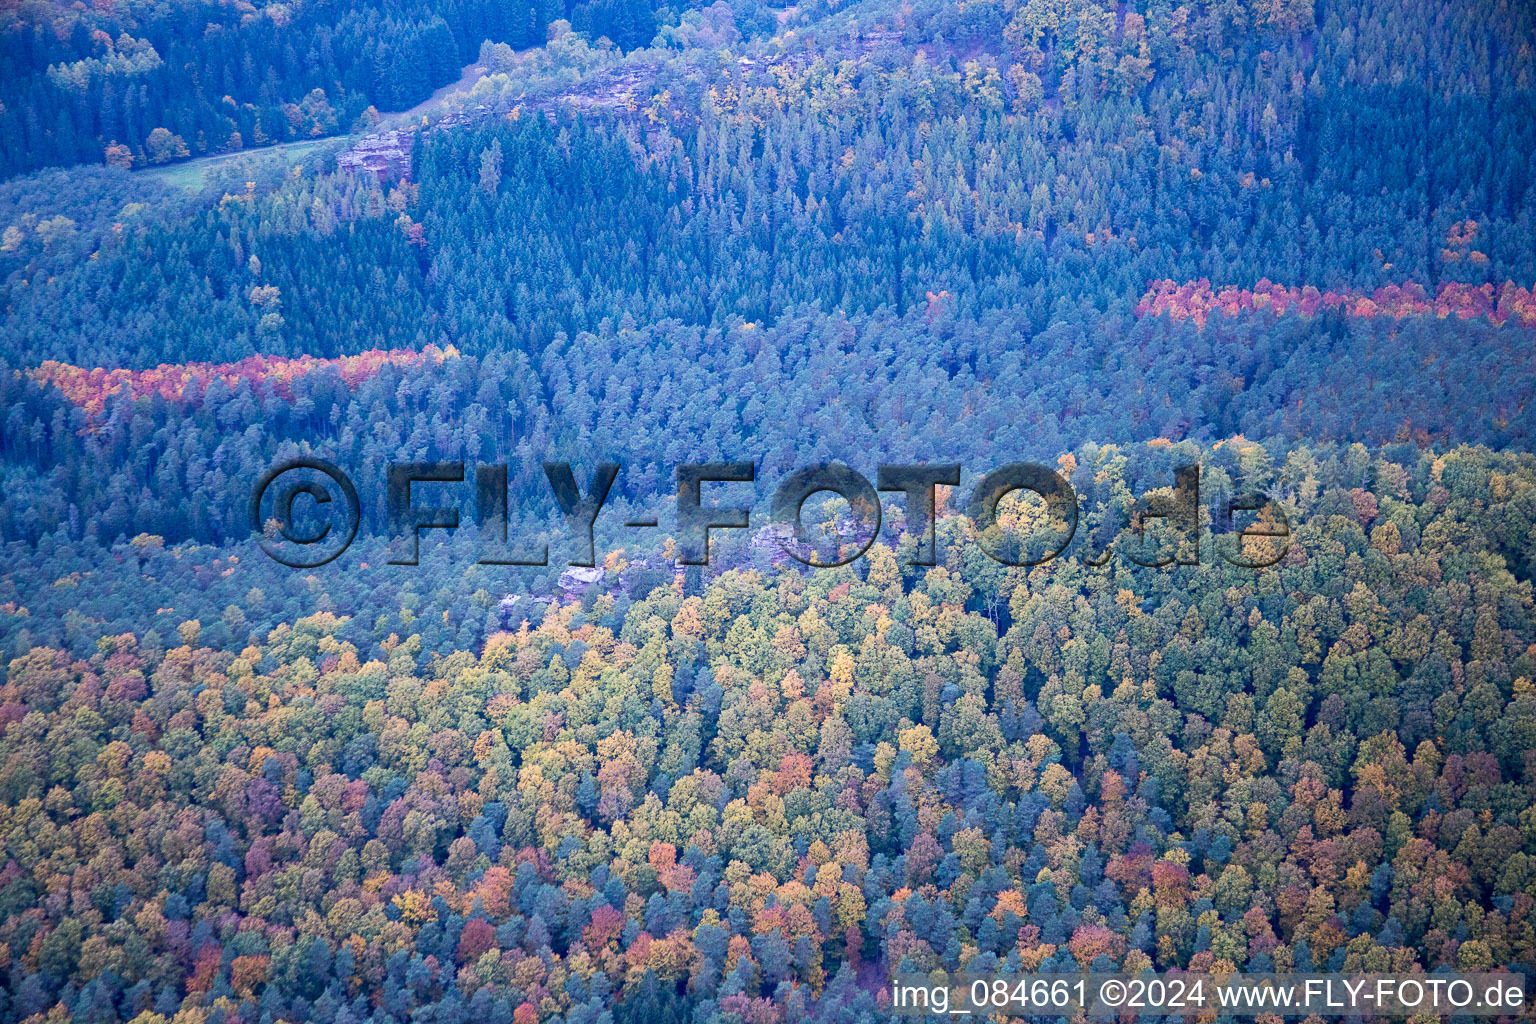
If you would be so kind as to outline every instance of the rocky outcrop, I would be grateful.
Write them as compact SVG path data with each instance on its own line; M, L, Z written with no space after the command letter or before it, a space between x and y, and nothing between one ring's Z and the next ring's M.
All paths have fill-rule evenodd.
M338 170L356 174L371 173L381 181L409 179L415 136L414 127L380 132L364 137L348 150L337 155Z
M418 131L433 131L460 127L485 116L488 109L482 104L469 111L448 114L422 128L412 125L372 133L360 139L351 147L337 156L337 170L355 174L365 173L372 174L381 182L409 180L414 147Z
M605 574L604 569L597 567L578 567L574 566L562 571L557 584L568 598L579 599L589 590L601 583Z

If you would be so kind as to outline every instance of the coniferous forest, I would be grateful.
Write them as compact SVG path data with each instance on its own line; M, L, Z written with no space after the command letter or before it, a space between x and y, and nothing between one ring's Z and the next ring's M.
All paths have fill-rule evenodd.
M893 972L1536 972L1536 7L1518 0L698 0L25 1L0 8L0 1022L103 1024L859 1024L890 1019ZM292 568L268 555L343 504L287 494L293 522L251 514L262 474L295 459L326 460L356 485L356 537L329 563ZM818 569L795 557L772 500L786 478L820 463L845 463L873 485L885 464L956 464L932 511L884 482L873 501L818 491L800 508L804 532L845 564ZM747 527L710 529L707 565L689 557L679 466L748 462L752 476L703 484L702 505L743 508ZM402 564L390 465L463 464L410 485L415 508L456 507L459 527L420 529L418 564ZM984 509L972 497L992 470L1037 462L1075 496L1072 517L1023 489ZM617 466L587 543L558 480L567 463L580 498Z

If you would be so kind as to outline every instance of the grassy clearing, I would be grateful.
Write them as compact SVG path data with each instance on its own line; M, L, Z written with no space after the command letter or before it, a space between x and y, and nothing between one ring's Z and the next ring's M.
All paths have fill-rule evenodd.
M162 166L140 169L137 173L168 186L195 192L203 188L210 172L241 159L256 157L281 156L290 167L325 146L345 143L346 137L334 137L297 141L231 153L214 155Z
M192 192L200 192L208 183L210 173L235 161L252 157L281 156L290 167L327 145L343 145L353 140L354 136L329 136L324 138L284 143L232 153L218 154L159 166L137 169L135 173L168 186ZM470 64L464 68L459 79L438 89L427 99L406 111L385 113L380 128L420 123L422 119L442 106L444 100L451 94L468 91L487 72L478 64Z

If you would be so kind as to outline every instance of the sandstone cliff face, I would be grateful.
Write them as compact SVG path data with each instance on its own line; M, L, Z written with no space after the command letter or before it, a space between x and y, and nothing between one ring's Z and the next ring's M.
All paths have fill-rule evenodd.
M605 574L603 569L598 567L573 567L563 570L557 583L566 596L578 599L590 589L602 581Z
M471 113L457 113L446 115L428 126L418 127L413 125L380 131L363 137L350 148L337 156L337 170L356 174L367 173L376 176L380 182L409 180L414 147L418 131L431 131L454 128L470 123L473 118L484 116L485 108L481 106Z
M408 179L415 136L415 128L383 131L364 137L350 149L337 156L338 169L345 172L374 174L380 181Z

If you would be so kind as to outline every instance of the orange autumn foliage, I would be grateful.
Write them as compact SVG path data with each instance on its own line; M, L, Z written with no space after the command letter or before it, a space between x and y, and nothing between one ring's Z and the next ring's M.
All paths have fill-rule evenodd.
M292 384L300 378L323 370L332 369L348 387L355 388L387 366L439 365L458 354L457 349L429 345L420 352L405 349L375 350L337 358L252 356L237 362L164 364L144 370L98 368L88 369L50 360L30 372L35 380L58 388L70 402L84 409L92 420L103 415L108 397L124 392L136 399L158 395L170 402L199 397L212 385L219 382L232 391L246 381L258 397L271 394L289 401L293 400Z

